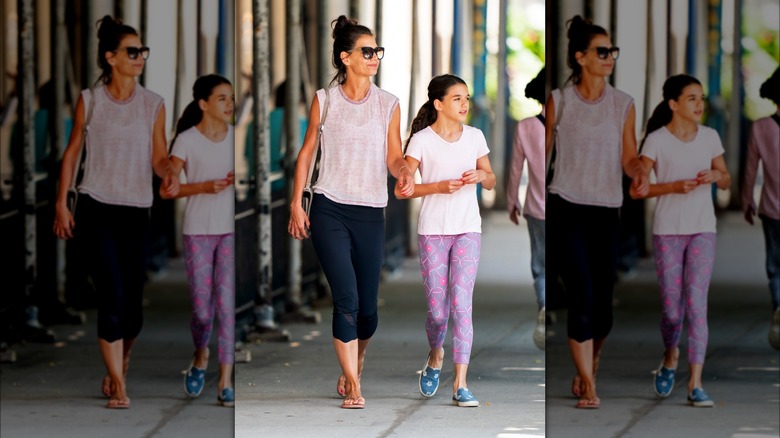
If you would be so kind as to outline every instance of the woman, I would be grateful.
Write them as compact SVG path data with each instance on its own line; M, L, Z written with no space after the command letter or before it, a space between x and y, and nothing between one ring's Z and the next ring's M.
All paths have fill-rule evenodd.
M404 196L400 187L396 187L395 194L398 198L423 197L418 224L419 253L427 306L426 331L430 349L418 381L421 394L427 398L433 397L438 389L444 356L443 346L451 314L453 322L453 359L455 372L452 401L454 405L462 407L477 407L480 403L468 388L466 378L473 340L472 299L479 261L481 241L481 220L476 194L476 184L480 183L489 191L495 186L496 179L487 156L489 151L483 132L465 124L470 104L470 96L465 82L457 76L442 75L433 78L428 85L428 100L420 109L412 124L410 136L406 143L406 160L412 173L420 168L422 180L411 196Z
M715 257L716 237L716 222L710 184L715 183L719 189L727 190L731 181L723 156L724 150L716 130L698 124L704 109L704 96L701 84L696 78L686 75L677 75L666 79L663 88L663 101L657 106L647 124L645 139L642 143L641 161L645 168L655 170L656 183L650 185L648 193L640 197L632 187L631 196L635 198L659 197L654 216L653 239L656 267L663 308L661 332L665 348L664 357L654 377L654 389L657 395L664 398L670 395L674 385L679 352L677 348L685 319L688 324L688 358L689 366L688 403L696 407L711 407L715 404L702 387L702 373L708 339L707 298Z
M531 245L531 267L537 301L537 319L533 337L534 344L543 351L545 347L545 309L546 305L545 274L545 186L543 146L545 141L545 120L543 115L545 111L545 71L543 67L535 78L527 84L525 91L526 97L537 100L542 106L541 113L534 117L529 117L518 122L513 144L512 159L507 187L507 208L510 219L515 225L519 225L519 215L525 216ZM519 191L524 162L528 162L528 181L525 202L521 201Z
M190 327L195 349L192 361L184 378L184 392L191 398L198 398L204 387L209 354L208 346L215 316L217 320L219 373L218 400L223 406L234 406L234 392L231 380L234 361L235 292L234 219L234 134L231 122L234 106L232 85L226 78L213 74L199 77L193 86L193 100L185 109L177 125L170 158L177 173L184 169L187 177L187 184L182 185L177 197L188 197L182 229L184 256L193 309Z
M402 155L400 133L400 111L397 98L372 84L370 78L375 75L384 52L369 29L341 15L334 23L332 64L338 71L332 82L335 86L318 91L312 102L308 127L296 165L288 231L295 239L304 239L311 232L312 242L332 291L334 307L332 325L335 351L343 372L337 384L337 391L345 398L341 407L347 409L362 409L365 405L359 381L368 344L378 325L377 301L385 238L384 209L387 203L387 170L396 178L404 194L411 195L414 189L414 179ZM301 203L309 167L317 148L317 131L324 104L328 105L323 131L319 178L315 186L311 217L307 217Z
M558 263L567 296L568 310L568 343L577 372L572 384L572 393L580 399L575 407L591 409L600 407L595 381L601 350L612 325L612 297L618 252L619 209L622 204L622 173L627 173L639 193L646 194L648 188L647 175L637 156L634 128L635 112L632 97L609 86L606 79L612 72L620 49L613 47L606 30L578 16L569 21L567 63L572 70L569 80L573 85L552 91L546 110L546 153L550 157L555 126L557 131L555 170L547 201L547 222L555 239L550 249L551 259ZM559 103L563 109L557 114Z
M775 350L780 350L780 67L760 87L760 97L769 99L776 105L775 114L756 120L751 127L747 159L745 165L745 177L742 192L742 207L746 221L752 225L757 212L762 224L764 234L766 253L766 271L769 282L773 313L768 336L769 343ZM754 200L754 188L759 162L762 163L764 177L759 207L757 210Z
M136 83L136 79L142 72L149 52L134 29L106 15L99 23L98 64L102 72L94 91L83 90L77 104L73 130L63 158L57 199L54 232L61 240L74 237L74 227L90 256L88 263L98 294L98 334L100 351L108 374L103 378L102 391L109 399L107 408L120 409L129 407L125 381L131 350L142 325L142 298L149 247L149 210L153 201L152 172L163 178L162 191L168 196L175 196L179 189L177 175L167 156L165 132L165 112L163 98ZM80 151L82 131L85 123L85 111L92 98L94 104L85 146L87 150L83 179L78 187L80 195L75 221L67 206L67 191L74 174L74 166Z

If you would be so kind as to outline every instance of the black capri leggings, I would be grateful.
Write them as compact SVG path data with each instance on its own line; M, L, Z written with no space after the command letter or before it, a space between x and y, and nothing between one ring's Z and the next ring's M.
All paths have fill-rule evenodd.
M381 269L383 263L385 236L385 224L384 209L369 207L340 204L330 200L323 195L315 194L313 201L310 220L312 242L332 292L334 305L332 327L334 337L345 343L357 339L370 339L376 330L378 323L377 301Z
M98 337L108 342L113 342L120 339L128 340L136 338L140 332L143 322L142 300L150 243L150 208L143 208L106 204L98 201L85 194L80 194L76 216L76 238L81 240L85 249L86 261L98 295Z
M548 266L552 263L556 264L565 288L568 307L568 337L580 343L592 339L600 340L606 338L613 325L612 300L619 249L619 209L570 203L557 195L549 194L547 201L547 238L551 240L552 246L548 242L547 255Z

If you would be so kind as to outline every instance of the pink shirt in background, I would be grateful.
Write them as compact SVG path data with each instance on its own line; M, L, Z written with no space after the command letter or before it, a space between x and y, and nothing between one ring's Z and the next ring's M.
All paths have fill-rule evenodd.
M541 220L545 220L545 125L536 117L530 117L518 122L513 144L512 159L507 190L507 208L510 213L516 210L520 211L523 216L529 216ZM519 198L519 189L523 168L523 163L526 159L528 163L528 185L524 203Z
M758 214L766 216L772 219L780 219L780 125L769 116L755 121L751 128L745 171L745 177L742 192L742 201L743 211L747 210L748 206L752 206L755 212L755 203L753 195L759 160L763 163L763 180Z

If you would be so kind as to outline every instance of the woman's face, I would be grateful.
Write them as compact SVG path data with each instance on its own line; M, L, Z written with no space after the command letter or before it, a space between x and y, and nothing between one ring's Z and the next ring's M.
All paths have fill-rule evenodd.
M598 54L598 48L603 48L610 49L613 47L609 37L602 35L596 35L591 41L588 47L585 51L579 52L576 55L578 62L582 66L583 76L590 75L588 76L603 77L609 76L612 72L614 67L615 61L611 53L607 55L605 59L601 59Z
M234 109L234 93L231 85L223 83L215 87L212 92L207 101L201 100L199 104L205 116L229 123L231 121Z
M434 106L439 113L439 116L443 116L450 119L465 123L468 113L470 105L470 97L467 86L462 84L457 84L450 87L443 99L434 101Z
M370 35L363 35L358 38L351 52L341 52L341 58L349 73L354 75L370 77L376 75L380 62L379 57L375 54L372 55L371 59L365 59L362 50L363 47L374 48L378 46L374 37Z
M685 120L698 123L701 119L704 108L704 96L702 87L698 84L690 84L683 89L679 97L675 100L670 100L669 105L673 112L675 117L680 117Z
M135 35L127 35L121 41L118 48L112 52L106 52L106 58L113 69L113 75L119 75L136 77L142 74L145 63L144 54L138 52L143 46L139 37ZM135 59L131 59L128 49L135 54Z

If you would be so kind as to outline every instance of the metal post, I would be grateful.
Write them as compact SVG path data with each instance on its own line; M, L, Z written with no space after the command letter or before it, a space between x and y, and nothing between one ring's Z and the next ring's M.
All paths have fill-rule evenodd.
M253 129L254 143L257 148L255 156L257 173L256 210L258 217L258 293L261 298L270 298L272 283L271 193L270 176L270 146L269 117L267 101L270 92L269 57L269 9L267 0L253 0L252 6L253 18L253 84L252 88L253 100Z
M375 5L375 35L382 36L383 34L383 0L376 0ZM382 69L380 68L375 76L375 84L381 88Z
M742 72L742 2L735 2L734 7L733 47L732 62L732 96L729 102L728 112L731 116L728 120L726 131L727 137L724 142L727 169L732 177L732 181L737 181L739 173L739 154L741 141L742 110L744 102L744 78ZM730 191L729 208L738 208L741 202L738 184L733 183Z
M354 18L356 20L360 21L360 0L350 0L349 13L350 18Z
M171 131L175 132L178 115L181 113L180 103L181 95L181 88L183 80L185 64L184 53L184 36L182 12L183 0L177 0L176 5L177 9L176 26L176 70L174 86L173 113Z
M66 74L65 65L65 44L66 40L65 21L65 0L54 0L51 10L53 18L51 38L52 53L51 78L54 90L53 94L54 102L49 114L50 120L49 126L52 133L51 149L50 156L53 162L58 163L65 149L65 129L63 121L65 116L64 112L65 96L65 78ZM66 282L64 265L65 257L65 243L58 238L55 245L56 257L56 284L58 291L64 291ZM49 177L54 179L54 174Z
M499 0L499 38L497 92L495 110L494 131L492 148L493 168L497 182L494 189L495 197L494 207L501 208L506 207L505 186L505 170L510 162L509 157L505 152L509 150L506 146L507 140L506 123L509 101L507 67L507 12L508 4L507 0Z
M286 89L284 113L286 140L286 158L288 163L294 163L300 143L300 126L298 113L299 103L301 99L300 89L301 79L301 67L300 46L302 42L301 19L301 0L287 0L286 17L286 37L288 50L291 55L286 57ZM289 246L289 254L287 274L288 280L288 303L297 308L302 305L301 290L302 274L301 241L289 236L288 240ZM288 179L288 190L291 194L293 177Z
M24 194L24 209L25 257L25 292L28 298L32 296L32 291L36 282L36 216L35 211L36 197L35 166L34 117L33 104L35 96L34 69L34 37L33 0L17 0L19 26L18 54L19 56L17 86L19 101L19 113L18 118L23 146L24 168L23 174Z
M65 86L65 74L66 70L65 63L66 38L65 15L65 0L55 0L54 5L54 30L52 33L53 58L51 75L54 88L54 107L50 116L55 121L52 140L52 148L57 151L54 155L59 159L65 148L65 131L64 124L60 121L64 120ZM71 100L76 100L73 96Z
M319 75L318 76L319 80L318 87L326 87L331 79L330 75L331 69L331 53L332 49L331 24L332 19L329 15L329 0L320 0L319 5L320 11L319 15L318 30L320 46L319 47L320 56L318 66Z

